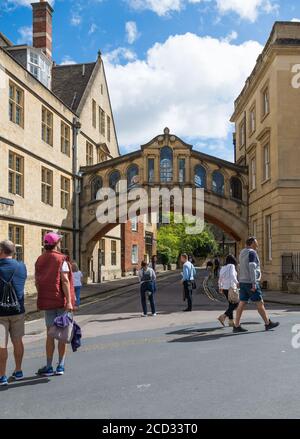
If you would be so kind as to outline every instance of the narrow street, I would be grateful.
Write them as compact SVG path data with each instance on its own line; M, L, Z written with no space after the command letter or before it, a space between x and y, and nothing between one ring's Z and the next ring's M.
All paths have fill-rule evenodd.
M242 320L249 333L233 335L231 328L222 328L215 319L224 309L224 304L197 292L194 297L194 312L183 313L182 293L178 273L159 279L157 299L159 316L155 317L141 318L138 287L131 287L119 296L107 297L82 306L76 318L84 331L83 347L76 353L69 353L66 364L66 373L64 377L37 378L35 372L44 362L44 323L42 319L27 323L24 369L27 378L21 382L12 384L1 393L1 409L3 418L143 418L286 418L299 417L300 396L298 370L300 350L292 348L292 326L300 323L300 308L279 305L268 305L272 319L280 321L281 325L278 330L266 333L259 317L251 305ZM9 372L14 367L10 355Z

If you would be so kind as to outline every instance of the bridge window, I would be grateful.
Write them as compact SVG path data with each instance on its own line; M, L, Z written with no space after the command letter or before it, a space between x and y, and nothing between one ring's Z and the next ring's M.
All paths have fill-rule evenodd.
M139 169L137 165L132 165L128 168L127 173L127 183L128 189L130 189L136 186L137 186L139 178Z
M154 171L155 162L154 158L149 158L148 161L148 181L149 183L153 183L155 178Z
M242 191L242 184L240 179L236 177L232 177L230 181L230 185L231 197L238 200L242 201L243 196Z
M185 183L186 177L186 162L184 158L179 158L178 164L179 172L179 183Z
M93 179L91 183L91 200L96 200L97 194L99 190L103 187L103 183L102 178L98 176Z
M194 178L195 186L198 188L205 188L206 186L206 171L204 167L200 165L197 165L195 168L195 174Z
M160 160L160 179L162 183L167 183L172 182L173 178L173 152L171 148L167 146L166 146L161 149Z
M224 195L224 177L222 173L218 171L214 171L213 173L212 182L212 191L219 195Z
M114 171L110 174L109 181L109 187L114 190L118 190L118 184L121 178L121 175L119 171Z

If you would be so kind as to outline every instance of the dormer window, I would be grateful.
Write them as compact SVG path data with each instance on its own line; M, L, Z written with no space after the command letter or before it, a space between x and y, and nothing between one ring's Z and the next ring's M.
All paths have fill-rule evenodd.
M48 88L50 88L51 80L51 62L41 51L37 51L36 49L31 48L28 50L27 63L27 68L31 74Z

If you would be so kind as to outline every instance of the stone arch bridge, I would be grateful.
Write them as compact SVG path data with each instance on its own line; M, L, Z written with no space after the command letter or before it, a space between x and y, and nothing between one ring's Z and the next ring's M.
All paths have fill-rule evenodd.
M82 175L81 210L81 244L82 263L84 267L95 246L97 241L117 225L116 223L98 223L96 216L97 208L101 202L97 200L97 193L100 188L105 187L116 189L120 180L127 180L128 190L138 186L146 189L149 193L152 188L193 188L198 187L204 189L204 216L206 220L218 226L233 237L240 246L248 234L248 209L247 205L248 189L248 168L202 153L193 149L192 145L187 144L173 134L166 128L163 134L156 137L136 151L95 165L81 168Z

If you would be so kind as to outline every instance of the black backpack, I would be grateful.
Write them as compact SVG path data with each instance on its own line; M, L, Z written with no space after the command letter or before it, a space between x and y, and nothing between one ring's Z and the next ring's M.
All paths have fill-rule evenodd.
M14 287L12 283L15 274L17 270L17 268L13 273L9 281L7 281L0 277L0 281L1 281L3 285L0 294L0 314L9 316L10 315L15 315L20 313L21 307Z

